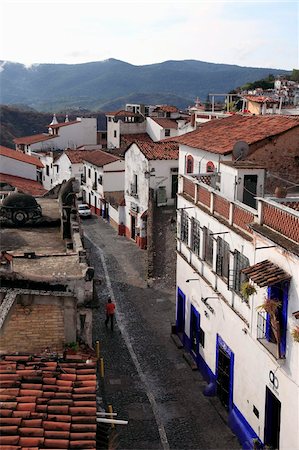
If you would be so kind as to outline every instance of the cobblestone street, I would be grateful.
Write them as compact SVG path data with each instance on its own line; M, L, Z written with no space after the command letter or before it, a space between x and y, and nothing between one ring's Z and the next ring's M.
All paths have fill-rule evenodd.
M171 337L171 325L175 320L175 288L164 288L161 284L148 287L146 279L146 251L142 251L132 242L123 237L118 236L115 230L103 220L95 217L83 222L86 247L90 264L95 267L95 277L101 280L101 284L97 284L93 304L93 341L99 340L101 351L105 364L104 396L118 414L117 418L128 420L128 425L117 425L118 448L122 450L153 449L237 449L241 446L226 424L226 414L218 399L205 397L201 392L206 384L198 371L193 371L183 357L183 350L176 347ZM116 324L113 332L104 325L106 300L109 295L116 300Z

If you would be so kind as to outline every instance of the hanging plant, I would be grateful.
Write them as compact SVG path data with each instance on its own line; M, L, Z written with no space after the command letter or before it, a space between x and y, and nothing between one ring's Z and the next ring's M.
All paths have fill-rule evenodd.
M281 301L274 299L265 298L265 300L262 304L257 307L257 310L262 310L270 314L271 317L275 317L278 309L281 305Z
M296 326L292 329L291 334L295 342L299 342L299 327L298 325Z
M247 281L246 281L242 283L241 288L241 293L243 298L247 301L248 301L249 297L257 292L254 286L254 285Z

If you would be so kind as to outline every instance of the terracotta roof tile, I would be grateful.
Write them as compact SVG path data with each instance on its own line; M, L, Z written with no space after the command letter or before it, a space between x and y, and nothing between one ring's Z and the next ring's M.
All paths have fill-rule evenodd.
M121 158L101 150L97 150L92 152L91 152L83 159L86 161L90 163L99 167L101 167L107 164L117 161L121 161L123 159Z
M1 146L0 147L0 156L4 156L9 158L27 163L35 166L39 168L43 168L44 166L41 161L37 158L30 155L24 153L20 151Z
M18 145L22 144L27 145L28 145L41 142L55 138L58 135L52 135L44 133L40 134L36 134L31 136L26 136L14 139L14 143Z
M1 374L1 400L0 418L1 450L6 447L11 448L29 449L50 448L54 449L73 448L83 449L88 448L96 448L96 378L95 373L96 367L95 363L87 364L81 359L77 362L61 362L53 361L49 363L42 361L40 357L35 357L31 362L21 356L0 360ZM15 378L22 379L22 389L14 388L3 388L3 383L19 382ZM91 392L80 394L74 393L78 389L86 389ZM76 383L82 385L88 384L82 388L75 387ZM56 392L57 389L67 390L70 392ZM71 364L71 374L66 372Z
M90 150L77 150L67 149L64 153L66 154L72 164L77 164L82 163L89 154L91 154L97 150L88 151Z
M178 160L179 154L179 147L177 143L171 142L152 142L154 143L140 142L140 141L135 143L140 150L148 160Z
M141 114L130 112L132 111L121 110L117 110L119 111L109 112L105 113L106 116L123 117L139 117L140 115Z
M279 103L279 100L276 100L270 97L264 96L246 95L245 97L247 100L259 103Z
M163 128L170 129L177 129L178 127L178 122L177 124L176 120L172 120L168 118L158 118L152 117L153 122L154 121Z
M35 196L41 196L47 192L46 189L43 188L42 184L37 181L32 180L20 177L4 174L0 173L0 182L2 183L6 183L18 189L18 191Z
M278 266L267 259L263 261L258 263L241 270L245 275L260 287L270 286L274 284L278 283L282 281L288 280L292 277Z
M154 110L154 112L158 111L169 112L179 112L178 108L176 106L170 105L158 105Z
M231 154L235 143L240 140L247 142L249 145L272 136L278 135L295 127L299 127L299 118L275 115L267 116L245 116L236 114L229 117L204 123L196 130L171 139L176 141L177 143L204 150L214 153L225 154Z

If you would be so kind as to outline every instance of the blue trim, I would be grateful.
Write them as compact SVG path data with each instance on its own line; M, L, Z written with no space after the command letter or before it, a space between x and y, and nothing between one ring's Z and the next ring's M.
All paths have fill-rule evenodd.
M261 444L261 449L263 445L258 436L241 413L237 407L234 404L229 414L228 423L231 429L236 435L239 441L242 446L242 449L253 449L253 439L258 439Z
M219 348L220 346L224 352L230 357L230 378L229 397L229 412L232 408L233 404L233 392L234 370L234 354L224 341L219 334L217 334L216 343L216 380L218 377L218 366L219 352Z
M176 327L177 331L179 328L179 322L183 323L182 324L182 328L184 328L180 331L178 332L183 332L183 345L185 341L185 335L186 337L185 330L185 318L186 300L186 296L180 288L178 286L177 291L177 299L176 318ZM182 303L182 317L180 317L179 312L178 304L179 300L178 299L180 296Z
M190 317L190 352L196 361L199 355L199 335L200 319L200 315L199 313L194 306L194 305L191 304ZM195 353L192 347L192 342L193 334L191 324L192 326L192 314L194 314L196 322L195 334L196 346Z
M283 288L282 297L282 313L281 311L282 317L282 324L281 328L282 328L281 334L280 351L281 356L285 357L286 351L286 343L287 325L287 321L288 301L289 281L286 281L282 283L282 290Z

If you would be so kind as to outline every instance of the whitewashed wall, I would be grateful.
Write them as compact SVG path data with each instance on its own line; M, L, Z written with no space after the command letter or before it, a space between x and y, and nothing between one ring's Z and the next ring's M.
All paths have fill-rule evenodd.
M0 161L1 173L20 177L30 179L36 181L37 179L37 169L35 165L20 161L0 155Z

